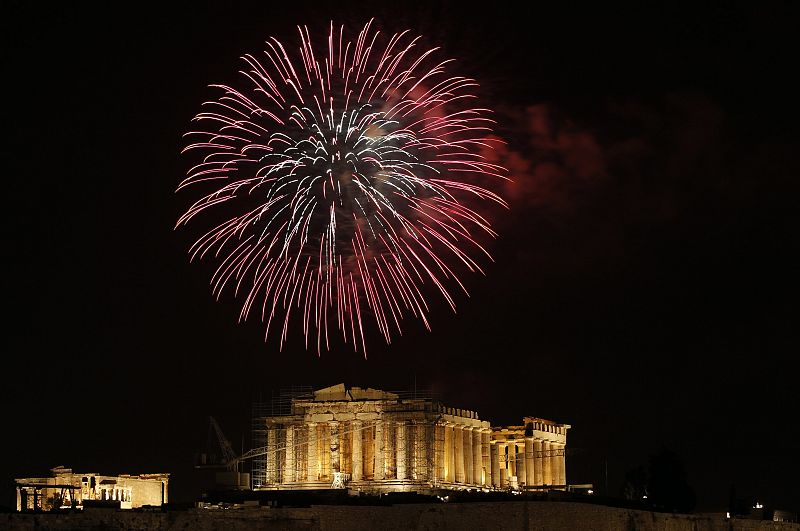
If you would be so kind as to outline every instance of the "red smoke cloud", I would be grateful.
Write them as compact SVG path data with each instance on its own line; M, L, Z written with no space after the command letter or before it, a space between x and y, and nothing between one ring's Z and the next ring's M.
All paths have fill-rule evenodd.
M510 142L485 155L509 167L513 181L506 184L504 192L513 209L534 209L567 215L590 207L597 201L607 201L611 193L617 208L649 217L666 218L678 215L697 192L724 187L719 179L727 170L722 163L727 140L722 133L727 117L720 107L698 93L669 94L654 102L605 102L591 119L577 120L555 105L544 103L521 109L506 109L501 112L500 122L506 125L505 136Z

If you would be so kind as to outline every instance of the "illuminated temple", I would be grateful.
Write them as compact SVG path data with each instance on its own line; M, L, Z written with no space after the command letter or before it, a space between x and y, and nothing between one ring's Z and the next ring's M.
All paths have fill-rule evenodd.
M442 489L467 489L542 490L566 488L565 448L568 425L533 417L525 417L521 425L498 427L480 419L475 411L447 407L429 398L355 387L350 388L340 385L290 397L281 411L266 411L254 418L254 431L264 450L253 461L252 480L254 489L299 489L346 488L372 493Z
M15 480L16 492L16 511L44 511L69 508L80 509L92 505L131 509L149 506L161 506L168 502L169 474L165 473L132 475L126 474L115 476L100 475L96 473L78 473L69 468L59 466L51 470L51 477L29 478L19 478Z

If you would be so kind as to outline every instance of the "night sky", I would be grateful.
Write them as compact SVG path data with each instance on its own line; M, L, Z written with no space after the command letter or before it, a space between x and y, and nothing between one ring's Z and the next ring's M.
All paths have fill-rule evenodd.
M607 462L609 494L619 495L625 473L665 447L681 456L701 509L725 510L730 489L776 507L800 509L800 434L798 408L796 227L800 142L797 124L797 7L784 4L731 8L600 6L587 10L532 3L522 9L495 3L468 9L455 2L426 7L400 2L307 6L300 2L238 4L134 5L116 10L10 2L2 17L3 91L3 319L1 505L12 505L12 477L43 475L57 464L100 473L171 472L174 500L193 497L192 455L206 444L208 414L216 416L236 449L249 447L249 403L289 385L325 386L340 383L386 389L433 388L446 404L476 410L495 425L519 423L526 414L571 424L567 480L604 488ZM456 71L480 80L482 103L493 108L507 146L500 154L517 181L504 191L513 208L493 217L501 237L490 247L496 261L466 283L471 296L458 296L456 315L435 295L429 333L418 320L405 320L404 334L387 347L376 333L368 337L369 359L338 343L331 352L307 352L296 334L281 353L274 337L266 343L257 319L240 326L236 301L213 302L207 282L210 267L188 263L189 233L172 229L187 200L173 192L186 170L181 137L202 102L215 95L207 84L235 81L241 53L259 51L270 34L291 41L299 22L323 33L331 19L359 27L371 17L387 32L413 28L457 60Z

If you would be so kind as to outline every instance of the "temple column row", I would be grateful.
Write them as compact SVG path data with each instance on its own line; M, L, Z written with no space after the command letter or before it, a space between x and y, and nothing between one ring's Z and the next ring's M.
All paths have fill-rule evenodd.
M528 458L529 463L529 469L533 470L533 482L531 485L566 486L565 447L564 443L544 440L532 440L533 453L532 458ZM530 446L526 439L526 448Z
M510 440L491 443L489 453L489 463L490 476L487 483L499 488L505 488L510 483L512 476L516 476L519 484L527 486L566 486L565 452L563 443L526 437L523 441Z
M489 429L445 423L429 426L422 422L397 421L388 431L386 421L365 424L362 420L353 420L346 426L338 422L324 423L328 433L324 440L320 440L317 423L307 423L307 444L298 443L297 426L286 426L282 431L286 434L282 441L278 440L278 428L267 427L266 483L284 483L300 481L315 482L326 476L330 478L341 469L345 439L350 448L352 480L361 481L370 476L377 480L386 479L387 475L402 480L409 479L420 480L433 479L444 482L506 487L512 476L517 476L519 484L529 487L566 485L564 443L527 437L518 440L491 442ZM364 440L364 430L374 427L374 434ZM429 436L432 436L432 449L428 450ZM321 450L329 455L320 454L320 442L326 446Z
M392 426L387 426L385 420L367 424L359 420L355 420L346 425L336 422L329 422L323 425L327 427L327 435L322 442L317 432L318 427L317 423L308 423L308 440L305 463L306 469L302 476L307 481L318 481L324 474L331 478L334 472L340 471L347 454L343 452L349 442L351 461L350 470L352 474L351 479L358 481L365 479L365 464L371 472L374 479L385 479L389 470L389 477L400 479L426 479L432 471L428 471L428 459L427 438L430 428L423 422L412 424L408 421L398 421ZM272 470L276 454L275 438L274 430L270 430L268 438L268 468ZM369 447L365 449L363 431L374 426L375 431ZM285 470L294 469L296 461L291 463L287 459L288 453L283 456L283 463ZM365 456L374 459L374 463L365 463ZM288 475L284 475L283 481L294 481ZM325 445L322 455L319 450L320 443ZM329 459L323 459L324 452L328 454ZM328 469L326 475L323 471L323 467ZM273 482L278 479L270 476Z
M456 425L450 422L442 422L434 426L434 461L435 470L430 477L441 482L480 485L489 483L491 466L490 461L490 438L488 429L471 426Z

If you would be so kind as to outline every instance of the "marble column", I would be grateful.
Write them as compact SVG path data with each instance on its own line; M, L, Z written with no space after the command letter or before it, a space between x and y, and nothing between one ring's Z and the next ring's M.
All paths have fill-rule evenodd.
M352 480L357 481L362 481L363 476L362 440L363 440L362 422L358 420L354 420L351 424L352 428Z
M363 479L374 479L374 458L374 423L369 421L363 424L362 449L363 475Z
M441 424L435 424L433 428L434 430L434 459L435 479L440 482L445 481L446 479L445 470L446 472L445 449L444 439L445 437L445 426Z
M551 471L553 485L560 485L559 480L560 473L559 470L559 466L560 464L558 456L558 444L554 442L551 442L551 465L552 473Z
M374 456L375 454L374 477L377 480L383 480L385 477L385 449L384 432L383 428L384 424L383 420L378 420L375 425Z
M529 487L536 483L535 476L534 445L534 441L533 437L525 437L525 462L526 482L526 486Z
M472 462L473 458L472 441L473 440L472 433L473 428L468 426L463 428L464 453L465 471L464 478L466 484L473 484L473 469Z
M318 481L319 469L317 454L317 423L307 423L308 431L307 460L307 475L306 480L309 482L314 482Z
M397 477L397 454L396 456L397 448L396 427L394 421L386 421L385 428L385 477L388 479Z
M491 485L491 471L490 448L490 429L483 428L481 432L482 470L483 468L482 483L484 485Z
M465 475L464 464L464 426L458 425L454 428L455 440L454 447L455 445L455 482L460 483L464 483Z
M561 443L554 443L554 452L555 454L553 458L555 464L554 483L560 486L566 486L565 453L565 445Z
M295 458L294 425L286 425L286 432L285 455L283 480L282 483L292 482L296 482L295 471Z
M517 476L516 463L516 441L510 441L507 446L508 446L508 464L509 476Z
M500 465L499 454L500 448L498 444L490 444L490 453L491 483L493 487L500 488Z
M535 485L540 486L544 484L544 476L543 441L539 439L534 439L534 461Z
M338 437L339 459L339 471L346 474L348 470L352 471L352 445L347 449L347 443L351 443L349 428L349 422L340 422L339 425Z
M267 443L266 466L266 483L274 483L276 479L276 459L277 455L276 436L276 429L272 426L268 426L266 430L267 432Z
M329 477L334 479L334 472L340 472L340 457L339 434L339 423L335 421L329 423L329 428L330 438L329 442L330 460L330 466Z
M482 457L481 434L481 429L477 427L472 430L473 437L472 444L473 453L472 457L473 477L473 483L479 485L483 483L482 472Z
M404 480L407 476L406 424L405 420L396 422L396 476L398 480Z
M543 441L543 481L545 485L553 485L553 477L552 473L553 469L552 464L551 449L551 445L550 441Z
M448 423L445 429L445 440L447 463L447 469L446 480L449 482L455 482L456 474L455 443L455 425Z
M434 479L434 475L431 469L431 459L429 459L429 435L433 425L423 422L415 423L416 444L415 446L417 463L415 467L416 476L412 479L421 480L430 480Z
M516 467L518 479L518 485L521 490L523 485L527 485L527 473L525 456L524 449L525 451L524 443L516 446L518 451L517 456L517 467Z

